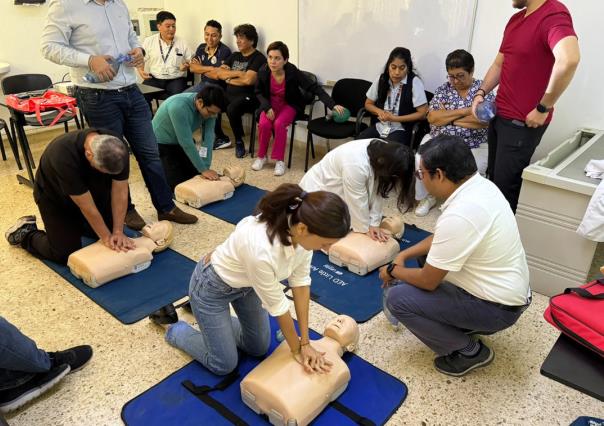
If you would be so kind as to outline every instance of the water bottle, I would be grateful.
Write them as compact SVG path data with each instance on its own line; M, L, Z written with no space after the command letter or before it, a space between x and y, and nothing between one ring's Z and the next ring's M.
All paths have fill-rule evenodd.
M384 314L390 323L392 327L395 331L399 329L399 322L398 320L389 310L386 302L388 294L392 287L388 287L384 289L383 294L383 310Z
M119 54L117 58L111 59L107 61L112 67L116 74L119 70L121 64L125 62L129 62L133 59L130 55L124 54ZM89 71L84 77L84 80L90 83L101 83L101 81L97 75L93 71Z
M479 120L486 123L493 119L495 117L497 110L495 102L486 100L476 106L476 115Z

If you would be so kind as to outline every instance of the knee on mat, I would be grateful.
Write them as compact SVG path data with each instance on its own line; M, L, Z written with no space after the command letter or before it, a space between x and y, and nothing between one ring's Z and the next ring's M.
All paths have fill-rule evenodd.
M207 367L214 374L223 376L228 374L234 371L237 367L238 361L238 357L236 352L234 356L229 356L225 358L213 358L210 356Z

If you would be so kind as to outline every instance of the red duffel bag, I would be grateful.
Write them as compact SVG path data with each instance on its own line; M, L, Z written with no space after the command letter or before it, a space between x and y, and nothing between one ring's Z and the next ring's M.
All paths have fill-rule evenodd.
M56 110L57 114L54 118L48 125L53 126L67 113L70 117L78 113L76 109L77 103L76 99L62 93L51 90L47 90L40 96L22 96L25 94L7 95L5 99L6 104L11 108L26 114L35 114L40 125L45 126L41 116L41 112Z
M604 280L596 280L577 288L568 288L561 294L551 297L549 304L544 313L545 319L569 337L604 357Z

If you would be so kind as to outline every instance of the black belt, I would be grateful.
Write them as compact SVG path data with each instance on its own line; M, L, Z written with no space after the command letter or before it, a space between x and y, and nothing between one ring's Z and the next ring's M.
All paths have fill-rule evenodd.
M509 123L517 127L527 127L526 123L524 121L515 119L508 119L501 117L498 116L497 118L502 121L508 123Z
M136 89L138 88L137 84L132 84L127 86L116 89L104 89L87 87L79 86L76 88L80 91L83 91L97 93L121 93Z
M529 298L529 300L526 304L522 305L507 305L499 303L489 301L482 299L486 302L500 309L511 312L521 312L528 308L533 298Z

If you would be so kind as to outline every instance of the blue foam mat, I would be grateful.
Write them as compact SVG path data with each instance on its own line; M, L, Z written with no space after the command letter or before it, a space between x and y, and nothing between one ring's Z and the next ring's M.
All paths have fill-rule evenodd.
M247 184L241 184L235 191L232 197L228 199L206 205L199 209L202 211L232 224L236 224L242 219L247 216L252 215L257 203L267 191Z
M71 273L68 267L48 260L43 260L44 263L122 323L127 324L132 324L146 317L153 312L187 295L190 278L196 265L194 261L170 249L154 254L150 267L140 272L122 277L96 288L91 288ZM84 245L91 244L93 240L84 238L83 241ZM127 233L132 235L131 231Z
M193 361L170 375L160 382L124 405L121 416L125 424L130 426L177 425L230 425L232 424L182 386L182 381L189 380L198 386L204 385L213 386L221 382L223 378L211 373L197 362ZM343 357L351 372L351 380L346 390L338 399L340 403L372 421L377 425L384 424L400 406L407 396L407 387L403 382L379 369L356 355L348 353ZM249 425L269 425L264 417L257 415L242 402L240 394L240 380L262 360L241 354L238 369L240 377L223 391L212 391L210 395L227 407ZM352 425L356 424L333 408L329 406L313 421L313 425ZM272 340L269 352L273 351L278 344L274 336L278 327L276 321L271 317ZM311 330L311 339L321 338L319 334Z
M382 310L382 297L383 291L378 269L364 276L360 276L350 272L346 268L335 265L329 261L328 256L321 252L316 251L313 256L311 270L311 299L335 313L349 315L360 323L368 321ZM411 225L405 225L405 231L400 243L401 250L405 249L428 237L430 233ZM416 259L411 259L406 262L407 267L418 267Z

